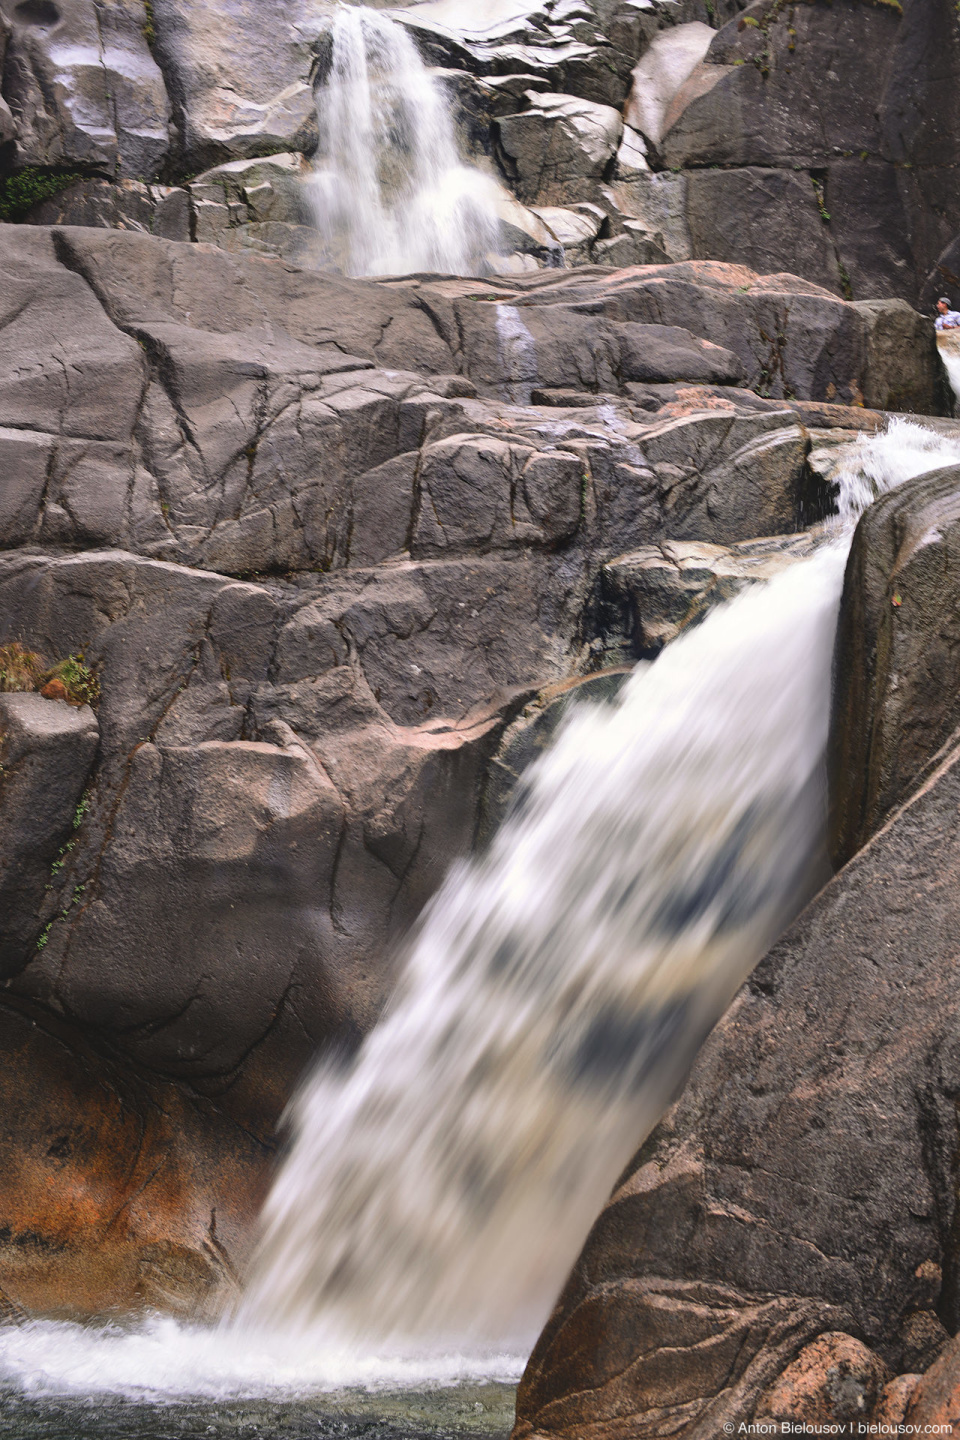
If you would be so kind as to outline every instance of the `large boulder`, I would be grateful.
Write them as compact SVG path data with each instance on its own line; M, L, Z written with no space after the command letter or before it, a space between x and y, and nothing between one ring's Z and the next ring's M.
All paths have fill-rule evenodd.
M695 254L725 259L729 225L709 222L708 193L735 209L740 233L757 268L795 268L812 279L824 277L824 254L854 297L900 296L914 301L938 256L960 227L960 210L946 170L950 163L947 136L958 130L957 76L960 72L960 39L949 7L910 0L903 6L842 0L834 5L774 6L758 0L720 29L703 59L676 93L665 116L661 152L665 166L691 168ZM808 216L798 255L798 236L790 231L785 206L787 194L794 194ZM813 187L824 224L818 237L809 205ZM781 172L758 185L735 171Z
M152 0L155 51L168 81L177 131L177 163L182 173L194 173L227 161L291 150L311 151L316 148L316 126L310 70L318 26L298 0L285 0L271 8L268 24L260 10L240 0L219 0L214 7L201 0Z
M518 1393L516 1437L610 1440L669 1434L703 1437L779 1414L788 1419L800 1378L787 1368L819 1337L862 1342L879 1361L859 1352L850 1373L874 1397L886 1373L927 1366L958 1322L954 1162L958 1140L955 1095L960 1079L955 1025L957 948L960 943L960 842L955 821L960 798L960 749L953 747L919 790L818 896L753 974L702 1050L682 1096L632 1162L598 1221L530 1361ZM930 1337L918 1356L915 1340L919 1327Z
M872 505L858 526L847 570L838 639L831 761L833 806L832 849L839 863L855 852L911 790L924 766L960 723L960 636L958 632L960 561L960 466L951 466L908 482Z

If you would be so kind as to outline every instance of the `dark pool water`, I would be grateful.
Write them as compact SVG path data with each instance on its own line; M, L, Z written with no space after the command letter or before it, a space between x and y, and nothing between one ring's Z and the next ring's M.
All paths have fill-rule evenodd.
M512 1427L515 1389L508 1384L484 1383L426 1392L378 1393L354 1392L308 1400L288 1401L238 1400L164 1403L138 1402L103 1397L87 1398L40 1397L0 1392L0 1435L6 1440L506 1440Z

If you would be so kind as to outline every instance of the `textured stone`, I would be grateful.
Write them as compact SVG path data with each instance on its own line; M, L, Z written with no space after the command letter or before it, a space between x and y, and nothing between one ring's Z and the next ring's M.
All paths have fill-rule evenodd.
M918 1428L909 1433L951 1433L960 1422L960 1346L955 1338L948 1344L943 1353L926 1374L920 1377L911 1377L915 1382L909 1389L901 1423ZM924 1427L942 1427L938 1432Z
M657 652L690 626L700 622L713 606L726 602L752 584L763 583L789 565L813 552L814 538L807 533L777 539L748 541L732 546L670 540L618 557L603 568L603 584L607 605L618 614L617 620L626 644L635 655Z
M81 162L133 179L152 180L158 173L168 153L170 109L163 77L145 39L148 17L143 0L24 0L7 8L10 33L3 73L3 93L16 125L16 164L47 166Z
M185 1317L214 1317L236 1296L239 1276L252 1246L257 1211L269 1181L272 1151L217 1110L174 1086L139 1074L96 1049L92 1038L60 1018L7 996L0 1007L0 1077L4 1122L0 1136L0 1267L4 1286L3 1319L16 1321L41 1312L67 1318L161 1309Z
M272 8L270 23L265 25L259 8L242 0L222 0L213 8L203 0L152 0L157 55L168 81L178 133L178 163L187 174L224 162L282 151L315 149L316 126L310 77L312 48L319 27L296 0L283 0Z
M0 869L0 973L6 979L20 967L24 951L38 940L42 924L39 915L52 863L71 838L78 805L97 751L99 733L95 716L89 707L78 708L31 693L0 694L0 822L5 838Z
M841 277L831 236L820 215L815 192L807 176L783 170L746 167L729 170L697 170L688 175L687 220L694 255L745 265L761 274L783 272L800 274L837 293L841 293Z
M658 34L646 50L633 71L631 90L624 113L626 123L642 134L656 147L663 138L664 123L672 101L693 70L703 59L716 33L709 25L696 21L666 29Z
M524 203L563 203L565 198L579 199L576 189L580 182L601 179L619 147L624 124L618 111L567 95L530 92L530 109L516 115L503 117L496 124L496 136L510 170L517 195Z
M860 521L848 564L838 639L831 767L834 808L831 849L839 861L848 858L908 793L924 766L960 723L957 701L958 606L954 598L960 538L960 468L952 467L918 477L876 502Z
M840 1332L828 1332L806 1346L761 1398L755 1411L755 1423L775 1422L817 1426L848 1425L871 1417L890 1372L880 1358L854 1337Z

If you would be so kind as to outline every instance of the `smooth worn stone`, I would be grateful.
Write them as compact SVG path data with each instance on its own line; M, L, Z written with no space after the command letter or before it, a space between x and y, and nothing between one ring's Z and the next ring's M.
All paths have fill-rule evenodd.
M219 0L215 7L202 0L152 0L156 53L169 82L178 133L178 163L184 173L194 174L220 163L282 151L315 149L316 125L311 82L312 44L320 27L295 0L283 0L273 7L268 25L259 10L237 0Z
M569 95L531 92L529 109L516 115L501 118L496 124L496 135L513 175L517 196L526 203L562 203L572 185L584 180L600 180L619 146L623 131L623 123L619 112L608 106L594 104Z
M854 853L908 794L926 764L959 725L957 605L950 599L956 586L957 546L960 541L960 467L954 466L912 479L871 506L858 525L847 569L837 644L837 671L830 757L833 810L831 845L834 856L840 863Z
M810 533L745 542L733 546L666 540L660 546L644 548L609 561L603 568L603 584L607 604L618 612L625 643L634 654L656 653L691 625L699 623L713 607L729 600L752 584L764 583L792 563L811 555L816 541Z
M147 43L148 12L143 0L60 0L28 0L7 7L9 30L3 77L3 95L16 130L15 162L19 166L70 166L71 161L134 180L155 180L169 152L171 109L162 73Z

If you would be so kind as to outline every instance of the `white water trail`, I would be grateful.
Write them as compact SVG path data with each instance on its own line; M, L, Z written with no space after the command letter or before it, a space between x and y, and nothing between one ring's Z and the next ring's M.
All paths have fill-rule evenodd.
M405 26L361 5L339 9L331 30L332 53L329 75L316 94L320 142L312 176L306 183L308 200L332 262L348 275L397 275L420 271L477 275L488 270L487 256L499 249L495 182L460 161L449 102L440 82L425 66Z
M486 858L455 867L424 917L391 1007L348 1070L321 1068L289 1112L295 1141L266 1206L264 1240L243 1313L247 1321L299 1332L312 1327L366 1344L406 1348L525 1340L540 1326L618 1173L667 1106L707 1031L821 875L824 810L823 760L828 726L833 640L846 556L855 518L876 494L952 458L954 443L896 421L883 436L860 442L840 472L840 522L834 540L812 558L714 612L629 681L617 705L575 712L550 753L527 776L520 811L504 825Z
M817 873L823 828L822 756L826 737L833 635L847 547L857 514L879 493L957 459L957 442L896 420L885 434L850 446L839 471L841 521L820 553L712 612L630 680L618 705L575 710L550 753L525 778L523 801L484 859L457 866L426 913L391 1008L348 1068L321 1068L291 1108L293 1143L267 1206L262 1249L241 1316L212 1330L156 1319L130 1330L40 1321L0 1329L0 1385L34 1393L185 1397L301 1395L351 1388L421 1389L520 1373L519 1350L539 1327L611 1186L682 1080L702 1036L799 903Z
M505 378L502 385L503 397L515 404L530 405L532 388L536 384L538 377L536 346L533 336L524 323L517 307L498 303L495 307L495 330L497 338L499 367Z
M954 411L956 415L960 401L960 331L953 330L949 331L938 332L937 340L940 357L946 371L948 379L954 398Z

